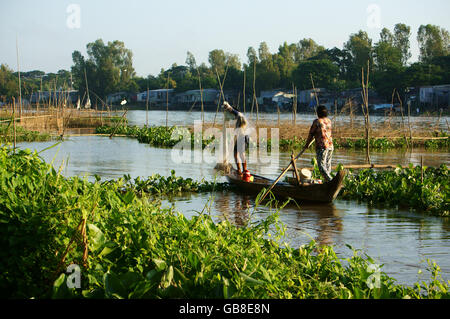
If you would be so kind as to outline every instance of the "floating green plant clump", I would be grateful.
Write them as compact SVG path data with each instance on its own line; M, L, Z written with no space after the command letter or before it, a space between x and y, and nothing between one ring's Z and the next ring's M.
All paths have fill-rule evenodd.
M372 204L385 204L400 207L408 207L426 211L437 215L446 216L450 216L450 188L449 169L443 164L439 168L425 167L413 167L411 164L409 168L403 168L399 167L392 171L376 171L372 169L368 169L362 170L346 179L344 189L339 196L344 199L354 199L366 201Z
M167 177L155 174L145 179L138 177L133 179L128 175L124 177L124 190L131 190L137 193L157 194L166 195L174 195L187 192L197 192L195 193L220 191L230 189L231 185L227 183L219 183L204 181L198 182L188 178L177 177L174 170L171 170L171 175Z
M200 143L200 138L198 135L190 134L187 128L172 126L170 127L160 126L141 127L137 126L118 126L117 128L109 126L96 127L96 133L101 134L112 134L125 135L130 137L137 138L139 142L149 144L156 147L173 147L182 140L184 136L188 136L191 142L191 146L193 147L195 143ZM213 137L209 136L210 137L203 137L201 143L203 148L213 141Z

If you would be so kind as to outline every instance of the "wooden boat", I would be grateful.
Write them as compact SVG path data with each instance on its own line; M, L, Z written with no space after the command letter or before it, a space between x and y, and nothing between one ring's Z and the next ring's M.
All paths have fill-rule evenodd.
M346 173L342 169L331 181L321 184L296 185L289 183L280 181L273 187L272 192L276 197L285 198L291 198L297 201L304 202L310 202L329 203L333 202L341 190ZM229 182L237 186L242 191L247 193L258 194L261 190L269 188L275 181L258 175L253 175L254 179L253 182L247 182L242 180L242 177L237 174L237 170L231 168L230 173L225 175Z

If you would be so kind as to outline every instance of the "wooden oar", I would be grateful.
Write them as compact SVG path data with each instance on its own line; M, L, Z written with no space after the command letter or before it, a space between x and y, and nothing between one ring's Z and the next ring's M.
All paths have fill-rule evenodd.
M314 139L306 148L297 155L283 171L280 175L274 182L271 186L266 192L263 196L260 201L263 201L267 195L273 188L276 184L286 173L291 167L300 156L314 143Z
M298 185L300 185L301 182L299 174L297 168L295 161L296 161L294 157L294 155L292 152L291 158L291 162L293 166L294 170Z

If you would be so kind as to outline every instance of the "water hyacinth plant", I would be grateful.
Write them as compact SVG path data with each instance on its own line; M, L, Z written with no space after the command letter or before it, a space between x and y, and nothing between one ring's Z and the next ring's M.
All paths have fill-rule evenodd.
M96 133L101 134L109 134L113 133L120 135L125 135L129 137L137 138L139 142L149 144L156 147L173 147L182 140L184 136L188 135L191 142L191 146L194 147L194 143L199 144L201 136L190 134L186 128L173 126L169 127L161 126L148 127L130 126L120 126L116 127L106 126L96 127ZM201 142L202 148L204 148L213 141L214 137L210 136L203 136Z
M187 128L174 126L170 127L161 126L149 127L143 127L121 125L117 127L103 126L96 128L96 133L101 134L111 134L113 131L116 134L137 138L140 142L149 144L158 147L172 147L181 141L183 134L190 134L192 145L200 143L200 136L192 134ZM381 151L396 149L407 148L410 142L404 138L392 138L381 137L370 139L370 149ZM335 149L365 149L367 146L367 140L363 138L356 139L344 138L335 138L333 141ZM281 138L279 142L280 151L298 151L304 147L306 140L305 138L295 136L290 139L285 139ZM414 140L414 147L424 147L428 149L447 149L450 145L449 139L429 140ZM214 136L202 136L202 147L204 148L213 141ZM267 145L270 151L272 142L270 138L264 140L264 145ZM258 146L255 140L251 140L252 144ZM448 137L444 133L438 137ZM179 138L172 138L175 136Z
M399 207L408 207L442 216L450 216L450 188L449 169L443 164L439 168L425 167L421 168L420 166L405 168L398 167L394 170L390 171L376 171L372 169L361 170L357 174L351 175L345 180L344 189L339 196L344 199L353 199L365 201L374 204L381 204Z
M381 271L377 272L377 285L369 284L374 272L370 266L375 261L355 251L353 256L344 261L337 257L332 247L319 247L313 242L293 248L267 238L269 233L282 232L283 228L278 226L278 213L271 214L264 220L250 223L245 227L238 227L226 221L215 223L210 216L203 214L188 219L171 208L163 208L149 197L139 197L133 189L124 190L128 178L107 182L92 182L76 177L66 178L40 158L37 154L27 150L15 152L6 146L0 149L0 245L0 293L3 298L248 298L449 298L448 284L439 277L439 268L432 264L433 276L430 282L407 287L395 284L395 280ZM79 287L69 288L67 266L77 264L81 275ZM161 193L174 188L167 181L178 183L176 176L172 176L156 184Z
M145 179L138 177L133 179L128 175L124 176L124 190L126 191L131 190L137 193L141 193L167 195L175 195L187 192L193 192L197 193L219 191L231 189L231 185L227 183L219 183L204 181L198 182L188 178L177 177L174 170L172 170L171 175L167 177L155 174Z

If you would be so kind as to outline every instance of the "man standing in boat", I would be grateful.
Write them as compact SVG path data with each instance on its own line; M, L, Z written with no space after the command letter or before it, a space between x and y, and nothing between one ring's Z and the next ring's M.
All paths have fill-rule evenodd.
M241 175L244 173L248 173L246 157L245 153L247 148L249 144L249 135L245 134L245 130L248 124L247 120L243 113L234 108L226 101L223 103L223 108L230 113L235 116L236 120L235 130L236 130L234 145L234 157L237 168L239 175ZM241 169L241 163L242 167L243 171Z
M315 139L316 147L316 153L318 165L320 171L326 183L332 179L331 172L331 166L332 154L334 149L332 137L332 126L331 121L328 117L327 109L324 105L320 105L316 108L318 119L314 120L310 129L308 137L303 151L305 151L308 145L312 142L313 138Z

